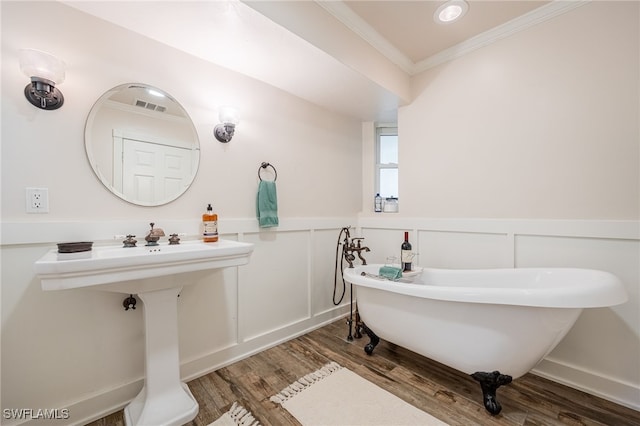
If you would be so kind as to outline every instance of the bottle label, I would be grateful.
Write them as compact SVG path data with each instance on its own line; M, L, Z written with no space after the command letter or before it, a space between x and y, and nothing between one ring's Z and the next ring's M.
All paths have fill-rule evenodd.
M412 261L412 252L409 250L401 250L401 262L404 263L411 263Z
M204 222L204 227L203 236L206 237L214 237L218 236L217 221L206 221L208 222Z

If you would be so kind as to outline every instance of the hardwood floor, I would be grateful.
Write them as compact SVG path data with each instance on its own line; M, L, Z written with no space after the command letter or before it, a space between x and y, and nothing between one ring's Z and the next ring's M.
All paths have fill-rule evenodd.
M199 415L188 425L208 425L228 410L235 400L251 412L264 425L300 425L287 411L270 401L270 397L300 377L317 369L333 360L413 405L452 425L588 425L627 426L640 425L640 412L604 400L531 374L526 375L499 389L496 395L504 410L497 416L488 415L482 404L482 395L479 384L469 376L382 340L370 357L362 349L369 340L366 336L347 343L347 326L343 319L190 382L189 387L200 405ZM89 424L92 426L124 425L123 415L121 411Z

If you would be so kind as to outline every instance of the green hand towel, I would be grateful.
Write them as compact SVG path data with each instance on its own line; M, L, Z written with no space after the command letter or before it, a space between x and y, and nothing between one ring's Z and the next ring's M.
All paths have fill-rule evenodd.
M265 228L278 226L279 222L277 212L277 194L275 181L267 181L261 180L259 184L256 207L256 212L260 227Z
M396 280L402 277L402 272L400 268L388 266L382 266L379 270L379 275L386 278L390 280Z

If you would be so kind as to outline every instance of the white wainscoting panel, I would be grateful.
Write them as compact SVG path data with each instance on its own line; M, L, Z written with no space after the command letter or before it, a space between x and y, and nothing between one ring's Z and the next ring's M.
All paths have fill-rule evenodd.
M246 234L243 241L255 244L250 263L241 269L238 293L240 309L239 313L240 341L247 341L282 327L310 317L309 305L310 271L310 244L308 231L268 232L254 234Z
M224 238L252 242L256 246L248 265L217 271L188 274L185 278L196 282L184 288L179 301L179 328L182 375L186 381L321 326L349 313L349 288L341 307L332 304L336 244L341 227L351 225L351 237L365 236L363 244L372 250L364 255L369 263L384 263L387 257L399 255L404 230L409 230L419 266L457 268L568 266L608 270L622 278L631 299L626 305L585 311L563 342L535 369L535 373L640 410L640 227L637 221L583 221L405 218L385 214L373 217L347 218L283 218L278 229L260 230L253 219L229 219L220 222ZM123 407L141 387L144 373L144 331L141 310L123 312L122 295L95 291L43 292L32 268L34 262L57 243L72 238L117 245L112 236L132 232L143 236L149 225L143 222L44 222L2 223L2 288L3 390L3 405L18 407L72 407L80 425ZM174 221L158 219L165 229L187 232L185 239L197 238L199 220Z
M401 247L404 237L404 232L397 230L370 228L362 228L360 234L352 230L352 237L361 235L365 238L362 242L362 245L369 247L371 251L363 255L369 264L380 263L387 263L387 258L396 257L395 263L399 262ZM415 234L410 234L410 239L415 241ZM359 259L353 264L356 265L362 264Z
M613 307L584 310L574 326L560 343L534 371L542 375L551 376L562 366L570 373L563 381L581 388L587 388L593 380L588 378L585 372L597 375L610 384L598 391L600 395L611 398L611 388L616 389L618 399L624 398L625 405L636 404L640 409L640 363L640 298L639 294L640 272L640 242L632 239L590 238L520 235L516 237L516 263L518 267L532 267L545 266L586 268L603 270L613 273L621 279L629 295L629 302Z
M342 254L342 245L338 246L338 236L341 234L339 229L313 231L312 236L312 277L313 275L311 294L311 311L314 316L336 309L332 299L334 292L334 283L336 286L335 299L337 303L340 299L344 289L344 296L340 305L349 305L351 290L348 282L344 288L340 271L340 258ZM338 266L336 269L336 248L338 248Z
M452 269L499 268L508 268L513 267L511 244L509 234L485 233L478 232L474 233L453 231L419 231L418 246L414 248L419 251L418 264L425 267Z
M179 330L186 330L179 333L180 358L186 362L196 359L231 346L238 344L238 269L246 266L191 273L187 278L195 282L184 287L178 300L178 324Z

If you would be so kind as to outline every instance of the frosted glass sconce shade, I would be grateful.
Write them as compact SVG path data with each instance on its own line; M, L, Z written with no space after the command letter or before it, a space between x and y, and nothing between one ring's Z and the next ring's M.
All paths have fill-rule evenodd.
M214 129L214 135L217 140L223 143L227 143L231 140L233 136L235 131L235 127L239 121L238 117L239 117L237 109L230 107L226 106L220 108L219 113L219 119L221 124L216 125Z
M64 102L64 98L62 94L55 86L63 82L65 78L65 63L61 60L50 54L33 49L21 49L19 58L21 71L31 79L31 83L26 86L24 92L27 99L30 103L39 108L47 110L52 110L60 108Z

